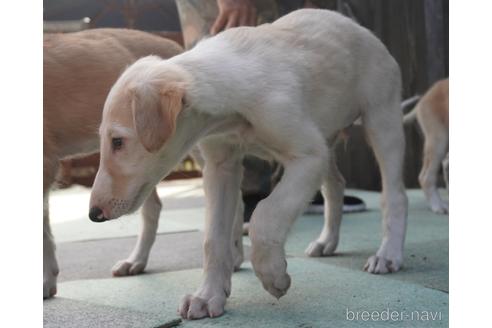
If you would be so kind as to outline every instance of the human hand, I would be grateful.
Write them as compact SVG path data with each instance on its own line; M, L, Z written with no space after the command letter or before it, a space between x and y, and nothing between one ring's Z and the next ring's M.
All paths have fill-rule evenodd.
M240 26L253 26L256 22L256 8L251 0L216 0L219 8L219 14L212 27L210 33L214 35L225 29Z

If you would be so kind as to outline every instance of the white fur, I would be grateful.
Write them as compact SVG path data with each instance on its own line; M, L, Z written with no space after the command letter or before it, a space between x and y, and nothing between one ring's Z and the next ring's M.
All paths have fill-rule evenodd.
M195 293L184 298L179 311L184 318L194 319L221 315L230 292L233 267L232 245L235 218L240 210L241 159L247 153L274 158L285 166L285 174L269 196L259 203L252 216L250 231L252 246L251 260L256 274L267 291L277 298L285 294L290 285L290 278L286 271L284 244L290 227L320 186L329 206L325 212L325 225L321 234L306 250L309 256L331 255L337 246L342 212L344 181L336 167L333 149L335 140L340 131L361 117L380 166L383 179L383 239L380 248L367 262L365 269L372 273L385 273L399 270L402 264L407 212L407 200L402 179L402 170L405 145L400 107L400 74L398 66L386 49L370 32L338 14L322 10L298 10L266 26L233 28L200 43L192 50L168 60L148 58L129 67L114 86L106 102L101 129L101 154L113 165L128 168L127 161L133 163L123 197L134 205L127 211L137 208L154 185L173 168L197 141L205 161L204 178L207 206L205 239L204 282ZM127 151L113 156L108 149L109 140L104 133L117 121L128 121L130 109L124 102L125 87L135 83L144 84L155 90L174 83L184 86L186 104L177 118L176 131L156 153L149 153L130 139ZM90 203L105 208L113 192L109 186L119 181L116 176L108 174L106 164L102 160ZM107 217L114 218L122 214L114 215L107 210Z

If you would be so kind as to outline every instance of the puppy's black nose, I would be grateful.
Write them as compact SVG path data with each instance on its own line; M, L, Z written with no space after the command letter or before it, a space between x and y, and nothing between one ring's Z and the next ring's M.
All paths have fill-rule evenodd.
M89 218L94 222L103 222L107 220L108 219L104 218L102 209L101 209L98 207L92 207L89 212Z

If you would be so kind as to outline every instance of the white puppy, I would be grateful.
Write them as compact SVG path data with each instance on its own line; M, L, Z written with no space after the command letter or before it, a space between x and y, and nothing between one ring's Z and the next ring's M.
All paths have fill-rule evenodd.
M152 189L197 142L205 160L204 179L207 207L204 249L204 282L193 295L187 295L181 303L180 312L185 319L221 316L231 289L234 218L240 206L241 159L245 153L274 158L285 166L284 176L269 196L259 203L253 214L250 229L252 248L251 260L256 274L267 291L277 298L283 296L290 286L290 278L286 271L284 245L289 229L321 184L327 205L323 232L306 250L310 256L330 255L335 249L339 239L344 181L335 164L333 145L338 133L361 117L381 168L383 187L383 241L377 253L369 259L364 269L372 273L385 273L399 270L402 263L407 211L407 201L402 176L405 143L402 125L402 113L399 107L401 85L399 67L380 41L368 31L345 17L330 11L307 9L294 12L270 24L232 29L204 41L191 50L168 60L150 57L138 61L126 70L113 87L106 101L100 130L101 142L101 162L92 193L90 216L102 219L113 219L137 209Z

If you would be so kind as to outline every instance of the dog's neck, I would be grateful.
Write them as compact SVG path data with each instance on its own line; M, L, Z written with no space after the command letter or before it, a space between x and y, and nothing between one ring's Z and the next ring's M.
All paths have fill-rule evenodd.
M238 115L236 110L238 106L252 105L246 94L242 97L232 96L233 90L237 90L238 86L243 81L235 81L231 75L227 77L221 75L220 70L214 69L214 64L207 64L207 58L202 59L183 54L170 59L166 64L172 63L178 71L182 71L186 85L185 104L176 122L176 131L160 152L160 160L162 177L168 174L191 150L201 139L209 136L228 133L232 132L247 124L243 118Z
M198 56L192 49L167 61L174 64L186 73L187 84L186 99L193 108L203 113L207 113L214 116L231 115L238 112L238 108L244 108L250 106L255 106L256 98L247 92L251 89L248 81L255 80L254 74L247 66L236 63L241 60L233 54L227 56L218 51L212 50Z
M219 134L229 131L235 127L239 121L238 117L233 116L213 115L196 109L192 107L185 107L178 117L175 133L163 147L160 151L160 161L161 179L169 174L174 167L184 158L199 141L199 140L208 136Z

